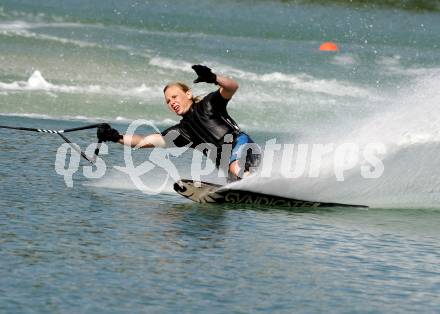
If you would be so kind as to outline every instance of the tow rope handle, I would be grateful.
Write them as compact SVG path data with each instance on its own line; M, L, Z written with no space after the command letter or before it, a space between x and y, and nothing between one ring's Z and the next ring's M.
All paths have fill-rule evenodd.
M97 144L97 147L94 152L94 155L97 156L99 155L100 148L102 141L103 140L99 140Z

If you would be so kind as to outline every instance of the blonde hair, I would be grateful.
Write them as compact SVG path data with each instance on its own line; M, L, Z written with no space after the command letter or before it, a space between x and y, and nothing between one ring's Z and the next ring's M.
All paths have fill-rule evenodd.
M163 93L165 93L168 88L175 86L179 87L185 93L191 90L191 89L189 86L182 82L176 81L178 82L172 82L166 85L163 90ZM200 96L193 96L192 99L192 101L196 103L200 101L203 98Z

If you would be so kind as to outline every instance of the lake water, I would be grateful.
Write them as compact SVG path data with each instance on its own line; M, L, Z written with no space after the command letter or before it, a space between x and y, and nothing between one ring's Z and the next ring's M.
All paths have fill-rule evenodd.
M143 189L117 168L125 165L123 146L111 143L100 154L107 170L104 175L93 179L84 174L88 162L80 161L68 187L57 166L57 151L64 142L58 135L0 129L0 313L206 313L313 313L438 312L440 305L440 160L440 106L440 14L436 11L406 11L391 7L342 6L328 2L310 5L273 1L126 1L119 3L95 3L88 1L3 1L0 5L0 125L60 130L106 121L123 133L135 118L149 121L139 131L145 133L175 125L179 119L165 107L161 88L169 81L182 80L190 83L195 77L191 64L208 64L215 72L233 76L241 86L229 105L229 113L263 148L273 138L281 145L332 145L333 151L322 160L317 177L310 176L314 168L308 163L302 176L293 177L282 162L274 162L269 177L252 177L237 184L239 188L305 199L369 205L369 209L349 208L293 209L230 205L214 206L193 203L172 192L173 179L157 168L141 176ZM381 144L380 159L384 172L377 178L364 178L365 150L372 143ZM337 148L349 143L357 145L356 160L342 173L335 168ZM83 149L96 140L94 129L65 134ZM189 177L192 152L171 159L181 177ZM341 50L336 53L318 51L321 43L334 40ZM147 149L132 152L137 166L151 155ZM193 85L196 95L214 90L209 84ZM213 173L201 178L216 181Z

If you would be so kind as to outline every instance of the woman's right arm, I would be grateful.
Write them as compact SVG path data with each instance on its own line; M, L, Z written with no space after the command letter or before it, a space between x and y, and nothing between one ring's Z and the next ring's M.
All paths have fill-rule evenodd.
M164 139L161 134L153 134L145 136L138 135L134 134L135 135L123 135L122 140L121 138L118 142L121 144L132 147L143 148L149 148L158 147L165 148L166 144Z

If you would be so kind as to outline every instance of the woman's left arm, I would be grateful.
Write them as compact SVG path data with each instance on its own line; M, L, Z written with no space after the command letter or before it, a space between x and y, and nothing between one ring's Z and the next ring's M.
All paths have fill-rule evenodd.
M221 75L217 75L217 82L220 87L220 93L224 99L231 99L239 87L238 83L234 80L230 78Z

